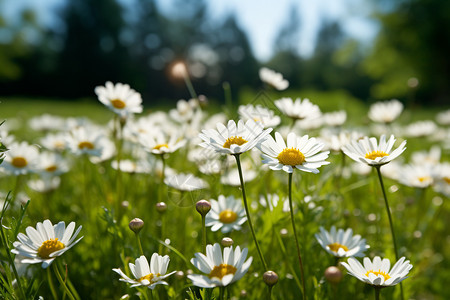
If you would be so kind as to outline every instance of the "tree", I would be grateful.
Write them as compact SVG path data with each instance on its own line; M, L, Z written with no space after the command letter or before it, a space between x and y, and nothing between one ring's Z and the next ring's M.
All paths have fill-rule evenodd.
M416 77L419 83L417 89L418 97L424 101L432 101L436 103L443 103L450 98L450 62L447 57L450 52L450 14L450 2L437 0L409 0L401 2L388 11L379 13L378 18L381 24L381 29L372 52L364 63L366 72L378 81L373 90L373 96L379 98L401 97L405 98L414 86L407 86L408 79Z

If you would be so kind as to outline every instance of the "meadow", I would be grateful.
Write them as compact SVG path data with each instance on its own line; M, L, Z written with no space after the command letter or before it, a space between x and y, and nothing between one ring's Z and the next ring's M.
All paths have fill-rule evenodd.
M109 93L111 103L102 103L95 98L93 86L93 98L78 101L22 99L2 99L0 137L7 150L1 167L0 200L2 207L0 297L6 299L139 299L371 299L449 299L450 253L450 192L450 120L448 111L403 104L398 116L384 122L368 116L374 104L388 103L384 101L366 104L342 91L327 92L265 89L258 90L242 89L238 98L222 106L217 101L194 96L190 101L179 101L176 106L149 107L122 102L143 111L139 113L120 113L124 110ZM340 262L349 261L342 235L336 248L329 244L322 247L316 235L323 229L329 232L333 226L337 229L352 229L353 235L359 235L369 247L361 246L359 261L366 257L388 258L392 268L398 257L405 257L413 266L402 283L380 289L351 276ZM62 255L52 255L56 248L46 253L34 248L35 262L31 263L16 253L19 232L31 236L26 228L48 219L55 225L61 221L82 227L73 246ZM389 163L376 165L353 161L343 150L345 145L371 137L380 141L382 135L395 136L394 150L406 140L406 149ZM277 133L285 140L308 135L321 152L321 163L306 165L309 150L304 149L303 158L285 155L272 156L276 163L270 165L265 143ZM205 253L205 242L223 250L232 244L233 248L248 249L247 262L239 267L230 262L201 279L197 252ZM128 265L144 254L149 261L154 253L171 258L166 271L157 266L153 275L134 276ZM225 137L230 139L222 145L209 146L211 130L219 130L217 123L226 125L239 119L248 122L244 130ZM275 104L278 99L309 98L314 108L303 108L303 112L319 115L315 118L288 115L296 110L284 111ZM239 134L250 127L258 132L250 132L248 136L261 139L251 149L239 152L251 139L237 140ZM394 248L385 197L388 199L398 249ZM270 109L259 116L239 107L245 105ZM269 120L274 124L263 128L251 124ZM233 203L228 207L214 202L224 198ZM119 281L123 276L112 269L120 269L131 281ZM240 271L244 273L238 280L229 279ZM287 149L301 149L288 141ZM17 156L28 160L19 165ZM246 203L253 227L249 226ZM287 167L277 170L276 162ZM155 280L167 272L170 276ZM303 265L299 266L298 249ZM51 264L44 268L43 260Z

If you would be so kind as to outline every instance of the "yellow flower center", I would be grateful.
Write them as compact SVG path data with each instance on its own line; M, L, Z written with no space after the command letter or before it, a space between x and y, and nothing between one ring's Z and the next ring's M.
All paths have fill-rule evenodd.
M57 170L57 166L56 165L52 165L48 167L45 169L47 172L53 172Z
M94 145L91 142L87 141L83 141L78 144L78 148L82 150L85 149L92 149L90 150L94 149Z
M15 167L18 168L23 168L27 166L27 160L23 157L14 157L12 160L11 164Z
M345 246L341 244L337 243L333 243L328 245L328 246L330 249L330 250L337 253L339 249L340 248L344 249L346 251L350 250Z
M59 238L54 238L56 239L50 239L46 241L43 242L43 243L38 250L38 255L42 258L46 259L50 258L50 254L57 251L62 249L66 246L57 239Z
M144 280L148 280L150 283L154 283L153 278L154 280L155 275L151 273L149 274L148 274L138 279L139 283L140 282ZM158 277L162 274L157 273L159 274L156 274L156 277Z
M214 266L214 269L212 270L208 276L210 277L208 278L213 278L213 277L221 279L225 276L229 274L235 274L237 270L234 266L226 264L221 264L218 266Z
M418 180L421 182L423 182L431 180L431 177L429 176L425 176L421 177L418 177Z
M60 141L56 141L55 143L54 141L54 145L55 149L62 150L64 149L65 145L64 143Z
M369 270L371 271L366 272L365 276L368 277L369 277L369 274L372 273L377 276L379 275L383 276L385 281L389 279L390 278L392 277L388 274L386 274L386 273L379 270L377 271Z
M281 164L293 166L300 165L304 162L305 162L305 157L302 152L295 148L285 148L277 157L277 158Z
M159 144L153 147L154 150L160 150L160 148L166 147L164 148L169 148L168 144Z
M118 109L122 109L126 107L126 103L123 101L119 99L115 99L111 100L111 103L114 108Z
M236 144L240 146L248 142L248 141L243 138L240 136L230 136L225 142L223 146L224 148L228 148L229 149L231 145Z
M450 177L444 177L443 180L448 184L450 184Z
M236 221L237 217L238 217L236 213L233 211L229 209L227 209L220 212L219 217L220 222L228 224L233 222Z
M378 157L382 157L390 155L382 151L377 150L366 154L365 157L365 158L369 159L374 160Z

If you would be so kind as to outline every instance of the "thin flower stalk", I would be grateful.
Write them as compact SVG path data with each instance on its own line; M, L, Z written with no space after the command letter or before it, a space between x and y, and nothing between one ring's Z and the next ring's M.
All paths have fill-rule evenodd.
M63 287L64 288L64 292L63 299L66 293L71 300L75 300L75 298L72 294L72 293L67 286L65 281L63 279L60 273L59 272L58 268L55 263L52 267L59 282Z
M246 197L244 181L242 173L242 171L239 154L234 155L237 165L241 184L241 188L244 206L246 213L248 222L252 235L254 241L257 249L258 254L263 265L265 271L269 270L268 269L267 265L264 258L257 240L251 219L248 207L248 205Z
M382 192L384 199L387 213L389 221L390 227L393 243L395 255L396 260L398 261L398 250L396 240L394 227L390 211L389 205L384 186L383 182L380 167L381 169L381 165L377 166L375 166L378 176L382 191ZM401 297L402 300L404 299L404 296L402 283L400 283Z
M291 221L295 240L300 269L301 273L302 287L302 291L305 299L307 298L306 293L306 286L305 281L304 270L301 255L298 239L296 230L294 216L292 198L292 177L293 173L288 173L288 191Z

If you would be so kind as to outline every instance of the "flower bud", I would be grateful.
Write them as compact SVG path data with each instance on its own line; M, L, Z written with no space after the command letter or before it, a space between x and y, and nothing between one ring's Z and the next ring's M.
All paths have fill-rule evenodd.
M160 213L162 214L166 212L167 208L167 204L164 202L158 202L156 205L156 210Z
M221 243L223 247L227 247L232 246L234 242L231 238L227 237L224 237L221 242Z
M343 276L343 275L340 269L335 266L330 266L325 270L324 275L327 281L335 284L340 282Z
M144 221L138 218L134 218L134 219L130 221L129 226L130 229L137 234L140 232L144 225Z
M203 216L204 216L209 212L211 208L211 203L206 200L201 200L196 203L196 210Z
M266 271L263 275L263 281L270 287L274 285L278 282L278 275L273 271Z

